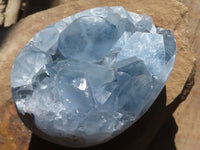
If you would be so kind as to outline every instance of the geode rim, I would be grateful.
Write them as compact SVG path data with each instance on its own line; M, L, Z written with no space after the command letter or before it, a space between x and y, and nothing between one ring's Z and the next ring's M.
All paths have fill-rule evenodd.
M31 129L35 134L52 142L66 146L75 147L85 147L103 143L113 138L121 133L129 127L146 112L155 100L164 86L174 65L176 57L176 41L172 31L160 28L156 28L152 20L149 16L126 11L123 7L100 7L87 10L61 20L47 27L36 34L33 38L22 50L16 58L12 67L11 80L12 93L15 104L21 118L27 127Z

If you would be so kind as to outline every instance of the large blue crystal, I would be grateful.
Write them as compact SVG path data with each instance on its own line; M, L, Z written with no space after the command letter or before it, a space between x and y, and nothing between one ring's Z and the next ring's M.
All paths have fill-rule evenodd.
M102 143L107 141L124 131L146 112L161 91L173 67L176 56L176 44L175 39L171 31L155 27L151 18L145 15L141 15L126 11L123 7L101 7L87 10L66 18L49 26L38 33L32 39L22 50L16 58L12 68L12 73L11 77L13 98L20 116L26 125L36 134L50 141L67 146L78 147L83 147Z

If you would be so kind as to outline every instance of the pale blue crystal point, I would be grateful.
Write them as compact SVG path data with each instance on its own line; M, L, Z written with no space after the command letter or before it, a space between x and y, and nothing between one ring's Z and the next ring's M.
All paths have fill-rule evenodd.
M176 54L176 42L172 31L160 28L156 28L152 21L151 17L126 11L123 7L100 7L87 10L66 18L51 25L42 30L34 36L30 42L25 46L16 58L13 64L11 78L13 98L18 111L21 118L28 127L37 135L55 143L72 147L84 147L103 143L113 138L128 128L139 118L145 113L155 100L164 86L174 65Z

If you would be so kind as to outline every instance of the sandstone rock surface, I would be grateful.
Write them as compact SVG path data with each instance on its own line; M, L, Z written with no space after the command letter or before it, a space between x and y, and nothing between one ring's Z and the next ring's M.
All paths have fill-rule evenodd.
M111 0L113 1L105 0L100 1L98 0L78 0L76 1L70 1L63 5L37 13L33 15L27 17L5 31L0 30L0 85L1 83L0 92L0 108L8 105L8 100L11 99L10 82L10 77L11 67L14 60L16 56L19 52L32 37L39 31L49 25L63 18L86 9L103 6L122 6L129 11L131 11L142 14L146 14L152 17L156 26L162 27L168 29L173 30L177 41L177 46L178 50L177 59L174 68L166 85L167 99L168 104L180 93L187 78L192 68L194 62L194 58L188 42L187 33L187 8L181 3L174 0L165 1L161 0L135 0L131 1L127 0ZM0 128L0 149L5 149L5 141L4 136L11 136L10 143L12 138L16 139L17 137L14 133L12 137L9 133L12 129L8 128L7 134L2 134L4 129ZM28 131L21 124L15 125L14 123L9 126L16 126L20 128L26 132L24 138L25 140L30 139L30 135ZM19 149L20 142L12 142L15 146L9 149ZM7 112L10 116L17 115L13 106L13 113ZM6 123L6 118L4 117L0 123L2 125ZM16 121L19 121L19 118L16 118ZM7 147L6 150L10 148Z
M200 89L200 40L200 1L198 0L181 0L188 8L188 20L189 24L188 33L189 42L191 46L191 50L195 53L195 55L197 62L197 71L195 77L195 85L192 90L186 102L182 104L176 112L175 112L174 116L178 125L178 131L176 135L175 141L177 146L176 146L178 150L194 150L199 149L200 145L199 139L200 139L200 109L200 102L199 104L200 93L199 89Z

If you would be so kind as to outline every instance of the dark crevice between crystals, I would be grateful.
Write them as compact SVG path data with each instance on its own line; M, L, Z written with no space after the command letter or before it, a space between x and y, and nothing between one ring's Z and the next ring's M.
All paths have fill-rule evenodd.
M12 90L12 94L14 98L15 96L16 100L24 99L28 97L31 97L33 93L32 85L26 85L22 86L10 89Z

